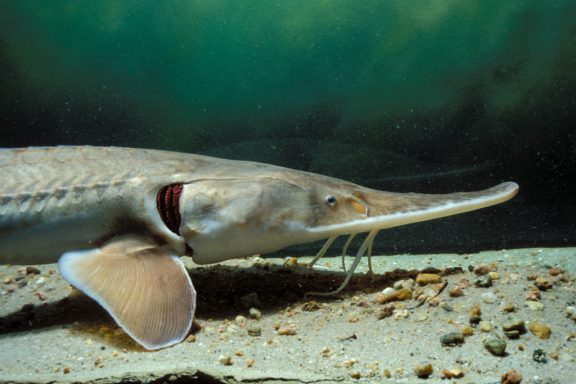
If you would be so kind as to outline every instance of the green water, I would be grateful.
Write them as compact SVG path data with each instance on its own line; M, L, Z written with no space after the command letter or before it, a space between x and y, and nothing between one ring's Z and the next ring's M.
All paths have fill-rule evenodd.
M576 176L576 137L573 126L576 121L576 1L502 0L463 1L459 0L331 1L292 0L274 1L60 1L0 0L0 100L2 125L1 146L73 144L118 145L158 148L269 162L345 178L378 188L437 192L458 189L479 189L509 179L518 181L527 193L527 207L564 201L570 210L576 210L570 198L576 190L573 181ZM548 232L552 238L559 228L534 229L534 237ZM551 209L543 206L537 215L548 215ZM559 242L575 242L572 234ZM528 230L519 237L526 239L533 235Z

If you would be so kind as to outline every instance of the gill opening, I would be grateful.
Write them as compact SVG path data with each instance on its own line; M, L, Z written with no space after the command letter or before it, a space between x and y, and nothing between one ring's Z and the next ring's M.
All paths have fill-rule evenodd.
M183 184L173 184L162 187L158 192L156 197L157 209L162 220L168 229L175 234L180 235L179 230L181 222L180 207L180 198L183 188Z

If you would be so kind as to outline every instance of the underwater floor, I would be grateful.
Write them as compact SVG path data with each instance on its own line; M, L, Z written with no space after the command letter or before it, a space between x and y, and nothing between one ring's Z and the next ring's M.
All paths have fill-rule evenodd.
M335 298L303 296L305 292L335 290L345 275L340 270L340 258L323 258L318 265L324 267L312 271L303 266L311 258L288 259L264 259L257 257L200 268L185 260L199 295L196 327L186 341L173 347L154 352L145 351L129 339L100 307L64 282L52 264L34 267L0 266L0 382L52 382L107 383L124 382L293 383L366 382L415 383L500 383L504 374L512 382L522 376L522 383L576 383L576 248L492 250L478 254L406 255L373 258L375 278L358 273L345 291ZM366 259L358 271L366 271Z

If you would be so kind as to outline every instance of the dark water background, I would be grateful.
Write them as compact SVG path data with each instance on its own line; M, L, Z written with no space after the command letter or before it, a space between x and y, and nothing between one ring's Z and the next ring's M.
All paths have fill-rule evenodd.
M521 193L510 203L478 212L384 231L377 239L376 253L449 251L464 252L495 248L576 245L576 1L485 0L292 1L60 1L0 0L0 147L75 144L134 146L184 151L237 159L261 161L339 177L371 187L392 191L439 192L482 189L509 179L520 183Z

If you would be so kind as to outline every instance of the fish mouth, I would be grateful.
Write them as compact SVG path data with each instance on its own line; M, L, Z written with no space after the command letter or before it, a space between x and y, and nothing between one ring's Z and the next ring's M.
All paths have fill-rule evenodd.
M352 201L359 206L357 210L362 216L345 222L312 227L306 229L312 234L330 236L360 233L389 228L422 221L454 215L479 209L505 202L515 196L520 186L513 182L505 182L489 189L473 192L461 192L446 194L390 193L367 189L360 194L353 194Z

